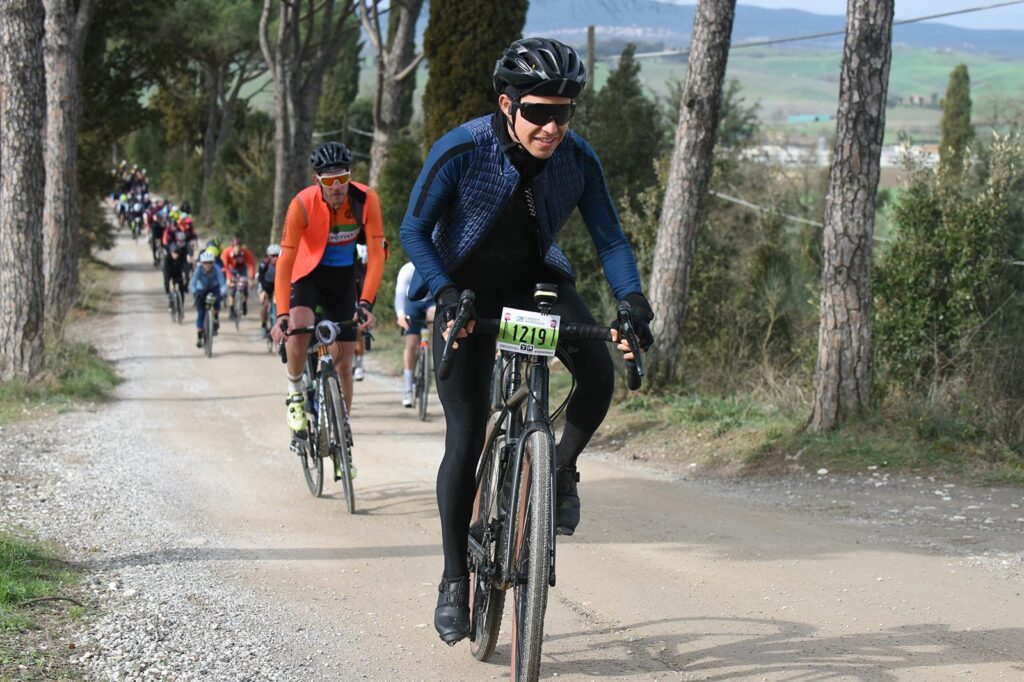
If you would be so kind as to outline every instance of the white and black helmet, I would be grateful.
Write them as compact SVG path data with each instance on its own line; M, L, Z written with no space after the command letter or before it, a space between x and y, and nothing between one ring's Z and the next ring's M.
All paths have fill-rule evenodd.
M270 244L266 250L266 256L279 256L281 252L281 247L277 244Z
M576 98L584 87L587 80L586 66L575 49L556 40L545 38L525 38L514 42L502 53L496 64L493 76L493 83L496 93L517 97L528 94Z
M350 168L352 160L352 153L343 143L332 141L318 145L311 154L310 159L310 163L316 173L320 173L327 169L344 168Z

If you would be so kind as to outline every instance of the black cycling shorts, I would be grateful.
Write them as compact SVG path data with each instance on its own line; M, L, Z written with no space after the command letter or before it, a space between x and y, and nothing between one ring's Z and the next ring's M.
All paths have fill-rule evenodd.
M356 295L354 266L334 267L320 264L312 272L291 284L290 308L305 307L315 310L324 319L334 322L352 321L356 311ZM340 341L356 341L356 326L341 328L339 336Z

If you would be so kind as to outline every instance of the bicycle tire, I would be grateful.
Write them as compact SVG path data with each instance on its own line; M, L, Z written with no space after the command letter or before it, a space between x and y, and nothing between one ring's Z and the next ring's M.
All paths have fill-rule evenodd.
M321 417L325 419L321 424L321 445L325 443L324 432L328 434L327 442L334 467L335 477L339 470L349 514L355 514L355 503L351 472L351 453L346 433L347 411L343 400L338 378L332 369L321 380L324 395L321 400Z
M417 373L417 408L420 421L425 421L427 416L427 409L431 384L430 369L430 349L421 347Z
M552 458L553 454L548 434L542 431L532 433L527 437L523 477L529 481L528 493L520 497L516 518L516 538L513 574L518 577L513 588L514 604L512 623L511 678L517 682L534 682L539 678L544 619L546 610L550 571Z
M307 412L307 445L302 451L299 458L303 470L303 474L309 490L314 497L321 497L323 489L323 458L320 443L320 436L321 430L316 415L312 415ZM317 399L320 399L321 386L317 386ZM318 410L322 413L323 409Z
M478 661L485 662L492 656L500 633L505 596L505 591L489 583L487 579L471 569L469 576L471 588L470 595L470 608L472 628L470 638L470 652ZM470 533L476 532L482 536L484 530L499 514L497 498L499 494L498 465L500 453L506 442L505 436L491 436L495 428L499 428L498 421L500 413L493 413L489 420L485 442L490 444L481 459L481 468L470 525ZM485 545L489 558L497 568L502 566L501 550L503 543L499 534L489 539L489 546Z
M213 335L213 307L207 307L204 322L204 352L207 358L212 357Z
M184 295L180 288L177 288L175 294L175 301L177 318L176 321L180 326L184 321Z
M233 298L232 310L236 332L240 327L241 310L240 299L240 295L236 287Z

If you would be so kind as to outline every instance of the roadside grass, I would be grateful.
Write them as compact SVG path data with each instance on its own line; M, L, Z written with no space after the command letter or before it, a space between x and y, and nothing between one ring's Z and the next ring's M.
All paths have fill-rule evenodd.
M0 425L24 418L31 418L56 411L63 411L83 402L98 401L106 398L119 381L113 366L101 357L92 345L67 338L61 330L52 330L47 337L43 373L31 380L16 380L0 384ZM111 295L115 274L104 262L83 259L81 274L82 304L69 314L69 322L74 323L73 318L112 312Z
M594 440L599 446L620 451L637 460L660 460L667 465L700 475L721 476L781 475L826 469L831 473L849 473L881 470L954 476L985 484L1024 484L1024 449L986 436L976 423L918 405L881 408L847 423L833 432L818 434L805 429L809 410L775 405L746 396L717 397L682 395L630 397L613 407Z
M60 641L67 625L85 615L85 609L64 601L26 603L32 600L56 597L66 593L77 584L79 577L73 566L61 560L50 547L0 532L0 680L66 680L81 679L81 675L71 668L64 653L68 645Z
M61 589L76 584L77 577L71 566L58 558L52 550L40 544L27 541L6 533L0 533L0 630L8 631L29 629L36 626L32 612L19 605L29 600L55 596Z

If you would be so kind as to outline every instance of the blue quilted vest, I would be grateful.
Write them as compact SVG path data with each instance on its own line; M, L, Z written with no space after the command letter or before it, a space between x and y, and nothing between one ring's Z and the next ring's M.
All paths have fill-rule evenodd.
M452 273L481 242L511 199L519 183L519 173L507 156L501 151L500 144L491 127L491 115L468 121L462 127L469 131L476 146L468 172L462 176L458 189L460 200L452 203L439 220L432 234L432 240L447 271ZM532 181L538 214L540 246L547 264L570 278L574 278L570 262L554 241L558 232L575 209L584 187L584 178L575 157L575 143L571 130L543 169Z

